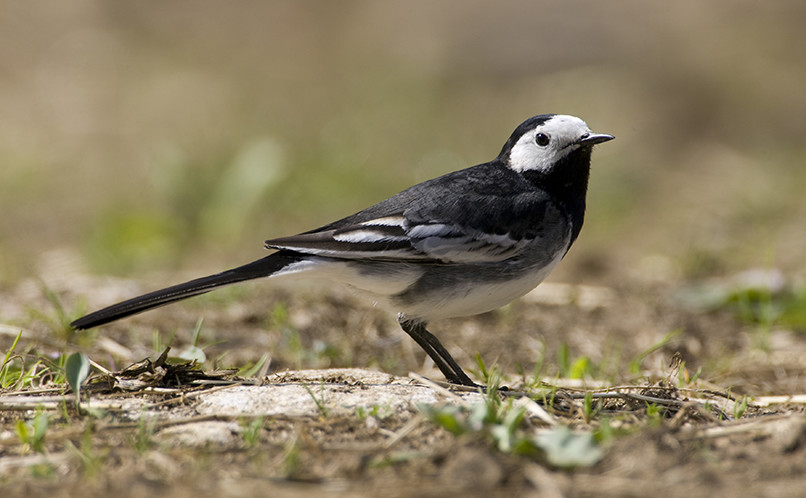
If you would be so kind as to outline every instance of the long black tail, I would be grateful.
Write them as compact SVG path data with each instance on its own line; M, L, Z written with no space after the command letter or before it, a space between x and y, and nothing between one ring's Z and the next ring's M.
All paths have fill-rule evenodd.
M145 311L191 297L206 293L216 288L252 279L270 276L290 264L298 261L302 258L297 254L282 252L277 252L266 257L239 267L216 274L196 279L130 299L89 314L72 322L71 326L76 329L87 329L101 325Z

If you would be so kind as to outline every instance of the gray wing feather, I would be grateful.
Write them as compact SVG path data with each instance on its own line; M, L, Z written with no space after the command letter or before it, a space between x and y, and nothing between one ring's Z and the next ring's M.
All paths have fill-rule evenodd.
M544 192L526 183L522 177L494 163L488 163L419 184L351 216L303 234L265 241L268 248L352 260L361 259L447 263L493 263L520 256L527 246L546 231L568 222L561 208Z
M341 259L361 259L441 262L446 263L486 263L502 261L517 255L529 239L514 239L508 234L496 235L446 222L414 223L402 213L395 216L397 223L390 224L391 217L369 220L356 225L323 231L270 240L266 242L267 247Z

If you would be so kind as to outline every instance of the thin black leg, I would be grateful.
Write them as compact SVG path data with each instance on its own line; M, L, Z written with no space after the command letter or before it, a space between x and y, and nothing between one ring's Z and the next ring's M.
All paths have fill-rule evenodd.
M443 374L450 383L474 387L481 387L470 379L437 338L426 329L425 323L420 321L407 319L401 314L398 318L401 327L432 359Z

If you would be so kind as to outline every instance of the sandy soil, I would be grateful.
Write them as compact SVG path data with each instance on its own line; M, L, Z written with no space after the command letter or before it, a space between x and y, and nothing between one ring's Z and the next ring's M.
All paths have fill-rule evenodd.
M418 404L471 406L482 401L481 393L450 393L443 388L407 375L410 370L439 381L441 377L386 315L352 296L308 288L276 290L258 286L159 310L106 328L83 348L91 358L113 371L124 367L123 351L135 362L153 342L154 329L168 337L174 330L173 353L188 346L197 317L205 317L198 345L221 366L242 366L270 353L269 377L246 379L246 385L195 384L202 378L218 382L233 378L225 372L210 376L160 371L138 377L140 384L116 384L96 371L89 406L107 411L101 418L78 414L62 391L12 390L0 393L0 478L9 496L75 495L272 496L332 495L337 496L435 496L450 492L493 495L588 496L636 496L675 494L694 496L734 493L749 496L800 496L806 484L806 417L803 404L770 397L800 394L804 373L802 346L783 331L773 332L767 353L753 347L755 331L726 313L695 313L676 304L669 289L581 287L552 284L501 311L474 318L437 323L433 329L469 370L476 352L504 371L506 385L517 391L541 361L540 376L566 393L578 393L601 385L638 387L624 392L658 394L657 386L681 386L667 362L679 352L689 376L700 369L700 378L685 389L662 391L677 404L655 420L647 415L646 403L611 399L586 421L580 399L544 405L555 423L583 431L598 429L607 418L619 431L603 444L604 456L595 466L560 470L539 456L504 454L482 433L456 436L432 423L417 409ZM33 419L32 401L42 404L51 417L43 454L25 447L14 432L17 421ZM561 361L553 356L565 344L573 361L587 355L592 366L583 382L559 378ZM138 287L130 282L93 281L93 299L102 304ZM45 322L30 319L21 342L38 344L30 352L48 354ZM642 361L639 374L629 372L628 363L675 329L681 332ZM737 421L729 398L754 397L747 410ZM546 431L551 426L531 413L524 422L525 431ZM724 408L724 420L707 409L704 400ZM17 302L32 289L21 284ZM65 303L76 295L60 290ZM3 333L4 348L14 337Z

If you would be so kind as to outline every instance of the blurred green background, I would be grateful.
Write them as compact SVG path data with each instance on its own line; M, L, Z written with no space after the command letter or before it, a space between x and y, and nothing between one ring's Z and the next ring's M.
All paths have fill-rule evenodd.
M358 210L417 182L493 158L516 125L533 114L552 112L579 115L596 131L614 134L618 139L596 150L591 181L588 216L582 236L554 279L609 284L633 277L670 281L725 274L755 267L777 267L796 280L804 276L806 156L806 3L798 0L769 2L519 1L298 2L114 2L82 1L0 2L0 286L38 275L48 280L78 269L133 277L144 271L217 270L263 255L262 240L310 229Z

